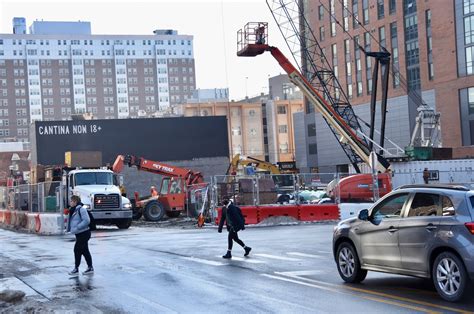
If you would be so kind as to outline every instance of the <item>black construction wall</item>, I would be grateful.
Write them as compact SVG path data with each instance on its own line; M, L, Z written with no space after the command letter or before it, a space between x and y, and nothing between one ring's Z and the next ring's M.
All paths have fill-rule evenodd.
M158 161L169 161L190 160L197 158L228 157L229 151L226 117L183 117L181 118L127 119L109 120L55 121L37 121L32 125L31 140L31 150L32 164L53 165L64 163L64 156L66 151L102 151L103 165L112 164L118 154L130 154Z

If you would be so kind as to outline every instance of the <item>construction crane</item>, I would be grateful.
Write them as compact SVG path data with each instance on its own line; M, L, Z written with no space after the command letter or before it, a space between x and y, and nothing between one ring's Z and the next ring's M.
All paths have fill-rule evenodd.
M293 66L277 47L270 46L266 43L268 38L268 24L261 22L251 22L246 24L244 28L238 31L238 50L237 55L243 57L253 57L262 54L268 50L288 75L291 81L295 84L322 115L326 121L341 145L356 171L361 172L358 165L361 161L367 164L371 164L371 150L366 140L358 136L358 134L363 134L361 127L348 100L341 102L330 91L331 89L340 90L340 96L344 94L333 72L329 69L319 69L314 73L318 79L318 85L319 91ZM386 172L390 165L385 158L377 154L377 161L374 166L379 172ZM321 58L326 58L324 54L320 53ZM329 80L332 84L325 84Z

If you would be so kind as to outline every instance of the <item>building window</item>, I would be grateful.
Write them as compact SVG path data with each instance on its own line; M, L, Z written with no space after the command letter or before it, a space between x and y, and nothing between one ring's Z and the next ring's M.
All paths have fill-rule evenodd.
M389 0L389 14L391 15L396 13L396 1L398 0Z
M363 0L363 23L364 25L368 25L369 23L369 11L368 0Z
M309 155L316 155L317 153L317 144L309 144L308 147L308 151Z
M390 24L390 33L392 52L391 50L392 58L392 63L394 68L399 69L399 64L398 43L397 26L396 22L394 22ZM393 88L394 87L395 88L399 87L400 83L400 75L399 71L392 71Z
M463 3L464 11L464 15L465 15L469 14L474 13L474 1L472 0L464 0Z
M474 113L474 87L470 87L472 88L468 88L468 111L469 115L473 115Z
M241 128L239 127L233 127L232 130L232 135L237 136L241 135Z
M474 42L474 15L470 15L472 16L465 17L464 20L465 43L466 45L473 44Z
M277 113L280 114L285 114L287 113L286 106L282 105L284 106L279 105L281 106L277 106Z
M349 23L348 0L343 0L342 5L343 26L344 31L348 31L349 29Z
M358 0L353 0L352 3L352 10L353 24L353 28L356 29L359 27L359 23L358 6Z
M381 46L385 48L386 47L386 43L385 28L384 26L383 26L379 28L379 42Z
M287 125L279 125L279 128L278 126L279 133L286 133L288 132Z
M325 37L325 30L324 26L321 26L319 30L320 30L320 41L324 41Z
M307 129L307 133L308 137L312 137L316 136L316 127L314 123L310 124L308 124Z
M318 8L318 16L320 21L323 20L324 16L324 9L323 5L320 5Z
M384 18L384 0L377 0L377 13L378 19L380 19Z
M284 144L280 144L279 147L280 153L288 153L289 149L288 151L288 144L286 143L282 143Z
M433 80L434 76L434 68L432 52L432 39L431 18L431 10L426 10L425 15L426 24L427 44L427 52L428 66L428 70L429 80Z

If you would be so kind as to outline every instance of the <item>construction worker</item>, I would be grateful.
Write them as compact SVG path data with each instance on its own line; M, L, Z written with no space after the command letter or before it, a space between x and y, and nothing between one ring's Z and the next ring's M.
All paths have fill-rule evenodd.
M155 186L151 186L151 191L150 189L151 195L152 197L157 196L158 196L158 192Z
M429 182L430 173L428 169L429 168L424 168L423 175L423 179L425 184L428 184Z
M126 189L124 185L123 184L119 186L120 192L123 197L126 197Z
M259 44L265 44L265 26L259 23L259 26L255 29L256 37L256 43Z

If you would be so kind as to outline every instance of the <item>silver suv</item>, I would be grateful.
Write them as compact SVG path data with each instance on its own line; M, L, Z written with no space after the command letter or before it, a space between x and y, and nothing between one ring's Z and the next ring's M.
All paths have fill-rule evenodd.
M368 270L393 273L432 279L439 294L443 299L454 302L462 298L469 280L474 281L474 192L462 186L450 185L409 185L401 187L386 195L369 209L361 210L357 218L351 218L340 222L335 228L333 238L333 251L339 274L345 282L356 283L365 279Z

